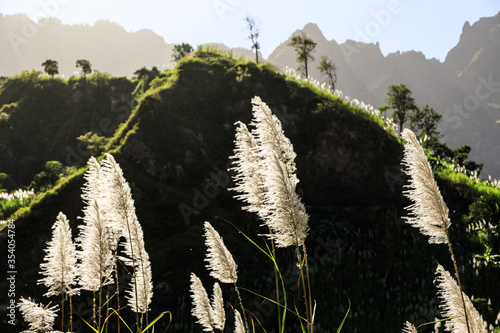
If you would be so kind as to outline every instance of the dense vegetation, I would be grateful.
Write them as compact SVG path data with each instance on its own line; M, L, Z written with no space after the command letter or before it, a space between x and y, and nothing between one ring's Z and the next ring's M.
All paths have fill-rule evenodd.
M434 320L437 315L437 302L433 283L436 261L448 268L451 264L446 247L427 245L427 240L401 221L406 203L401 193L406 179L401 172L402 145L395 135L382 127L383 121L331 94L276 73L271 65L238 59L210 50L199 49L195 54L182 59L174 70L163 72L145 70L134 80L94 74L86 78L52 79L37 72L25 72L15 77L3 79L0 88L0 140L2 152L0 171L7 175L0 182L7 190L31 186L39 191L29 206L16 212L3 210L0 219L15 218L18 265L18 286L23 286L22 294L42 300L42 292L36 285L45 242L49 239L51 226L60 210L67 214L74 231L81 213L82 168L90 155L100 156L104 152L111 152L120 164L131 187L139 220L143 225L146 247L151 256L154 286L153 313L169 310L173 315L172 331L189 332L199 329L190 314L189 293L189 274L192 270L205 281L211 281L204 268L203 222L207 220L216 226L239 264L240 285L265 295L273 296L272 266L229 225L216 217L231 221L259 242L260 222L252 215L241 211L241 204L234 199L228 169L233 148L234 123L239 120L247 124L251 117L251 97L260 96L280 119L297 155L298 188L310 216L310 234L306 242L310 256L312 292L317 302L316 319L318 332L334 332L345 315L349 299L352 307L344 329L350 332L399 331L406 319L418 324ZM437 153L437 144L429 152L443 196L450 209L452 223L451 236L456 247L458 261L464 272L462 283L467 294L475 296L477 306L486 320L493 325L500 308L500 290L492 289L499 277L498 261L494 260L499 247L500 191L479 181L474 181L444 165L461 152ZM246 306L269 328L276 323L275 307L248 293L242 293ZM291 292L296 281L295 256L293 251L278 252ZM5 295L6 283L2 280L0 292ZM76 332L84 328L75 323Z

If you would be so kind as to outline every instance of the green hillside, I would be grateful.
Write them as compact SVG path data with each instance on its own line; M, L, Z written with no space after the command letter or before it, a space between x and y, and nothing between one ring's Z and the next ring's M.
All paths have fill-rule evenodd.
M44 169L48 176L47 161L60 161L62 170L33 200L30 205L15 212L4 212L0 219L14 218L16 225L17 282L19 296L30 296L47 303L42 296L45 288L36 284L44 246L50 237L51 226L60 210L67 214L75 236L82 214L81 187L84 181L82 168L89 156L109 152L114 155L131 187L139 220L144 230L146 248L151 257L154 288L152 317L167 309L173 314L171 332L192 332L202 330L190 313L189 274L194 271L208 285L214 282L204 267L203 223L208 220L218 229L238 264L240 286L270 297L274 295L272 264L224 220L228 220L263 245L258 235L264 232L256 216L241 210L241 202L233 198L229 156L233 155L235 121L250 122L252 114L251 98L259 95L280 119L297 155L298 191L310 216L310 232L306 242L310 256L312 291L316 304L316 332L335 332L346 312L350 299L351 307L343 332L399 332L406 320L419 324L438 318L436 291L433 282L437 261L450 270L452 264L445 246L427 244L427 239L402 221L407 203L402 194L406 177L400 172L403 147L395 135L384 129L382 120L308 84L285 77L268 64L250 62L209 50L198 50L195 54L181 60L175 69L142 81L111 77L101 74L85 79L53 80L34 72L3 79L0 89L0 139L2 155L0 171L8 175L2 184L9 189L29 186ZM464 292L486 300L475 305L491 325L500 309L500 291L490 288L499 278L498 263L481 264L474 254L483 252L485 243L498 253L498 234L500 191L463 178L434 161L440 189L450 209L452 224L451 235L463 273ZM248 292L242 292L243 301L270 333L276 322L276 307ZM293 293L297 273L294 250L277 251L289 289ZM82 322L76 319L75 332L89 331ZM228 286L223 286L227 301L236 304ZM476 227L482 219L489 221L494 227ZM91 306L91 295L83 293L80 299ZM6 294L7 283L1 281L0 294ZM157 325L158 332L168 325L165 320ZM83 306L77 309L83 317L88 314ZM297 324L291 319L290 330ZM86 138L76 138L92 131ZM15 331L26 328L18 325Z

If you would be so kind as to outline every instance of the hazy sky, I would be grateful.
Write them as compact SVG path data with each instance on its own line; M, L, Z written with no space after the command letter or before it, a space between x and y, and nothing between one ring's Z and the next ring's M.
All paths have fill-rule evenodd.
M474 23L481 17L496 15L500 10L500 0L312 0L266 0L123 0L119 1L97 0L0 0L0 13L5 14L24 13L36 21L42 17L50 16L59 18L64 24L93 24L98 20L104 19L121 24L127 31L136 31L143 28L151 29L163 37L166 43L176 43L187 42L194 46L209 42L219 42L231 47L250 47L248 32L244 18L248 15L254 17L259 24L261 51L266 58L279 44L283 42L297 29L302 29L307 22L316 23L328 40L334 39L340 43L348 39L370 42L379 42L384 54L396 51L416 50L421 51L429 58L434 57L443 61L448 51L457 43L465 20Z

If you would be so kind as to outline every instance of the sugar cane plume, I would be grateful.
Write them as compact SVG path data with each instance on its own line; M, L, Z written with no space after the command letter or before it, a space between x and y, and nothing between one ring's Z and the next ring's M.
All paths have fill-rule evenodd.
M107 210L105 197L104 196L107 191L103 185L104 179L99 162L93 156L87 161L88 169L84 175L86 181L82 189L82 198L86 206L84 210L83 224L79 226L80 230L79 236L77 240L80 250L77 254L80 262L78 266L80 278L79 281L82 289L92 291L97 291L103 286L113 283L114 254L115 254L117 238L117 227L116 223L105 216Z
M281 123L277 117L273 115L270 109L258 96L252 99L253 105L253 118L251 125L255 128L250 132L242 123L237 123L238 127L236 135L232 170L237 171L234 179L236 186L234 190L241 193L236 197L248 203L247 210L256 212L261 219L272 231L272 235L267 235L276 240L277 247L298 246L303 245L308 232L308 217L296 191L298 180L295 174L296 169L295 162L296 155L289 139L284 135Z
M191 283L190 288L192 301L193 305L192 310L192 315L197 318L197 322L203 326L203 331L213 332L213 326L214 321L213 316L213 312L208 295L200 279L192 272L190 278Z
M87 180L82 188L82 198L84 202L88 205L92 199L97 199L102 193L102 181L100 178L101 173L100 172L101 167L99 163L96 158L92 156L87 162L88 168L84 175L84 179Z
M276 153L286 166L287 172L289 175L293 175L296 170L295 161L296 154L290 141L284 134L280 120L274 115L269 107L259 97L255 97L252 99L253 109L253 119L251 123L254 127L252 131L259 148L261 156L264 156ZM298 182L295 176L294 180Z
M103 286L113 282L112 272L113 274L114 257L109 245L109 229L106 225L105 220L102 214L101 208L94 198L84 210L83 224L79 226L80 232L77 240L80 250L76 253L80 262L78 265L79 276L79 283L82 290L97 291Z
M404 171L409 175L411 179L407 189L404 194L414 203L406 208L410 211L410 217L406 218L407 223L418 228L422 234L429 236L429 243L448 243L447 236L447 230L449 229L451 222L448 216L448 209L442 197L433 175L431 167L424 152L415 135L411 130L405 128L402 135L406 142L404 150L403 164L405 167Z
M213 326L220 331L224 331L225 325L225 320L226 320L223 300L222 291L220 286L218 283L214 283L212 303L213 317Z
M18 306L23 316L25 321L29 323L29 331L24 332L53 332L53 326L55 318L57 317L56 312L59 308L56 306L50 306L50 304L46 306L36 303L29 298L27 299L21 297L19 302L17 306Z
M235 315L235 328L234 333L245 333L245 327L240 313L238 310L234 309Z
M205 260L211 276L224 283L236 283L238 277L237 274L237 266L231 254L225 245L222 238L217 231L213 228L209 222L205 222L204 226L205 232L205 243L207 247L207 255Z
M232 156L234 167L230 169L238 172L234 177L234 181L237 186L231 190L241 193L235 197L249 204L242 208L251 212L258 213L264 208L263 204L265 199L262 181L262 176L260 170L260 157L256 140L250 132L245 124L241 122L236 122L237 128L236 128L234 156Z
M264 170L267 188L266 197L267 214L264 220L265 223L273 232L269 237L275 240L278 247L299 246L303 245L307 236L308 226L308 217L304 206L296 192L296 183L292 178L287 175L286 165L282 162L276 154L272 154L267 161L268 167Z
M440 306L443 316L450 319L445 322L445 327L447 331L454 332L468 332L467 327L462 297L465 301L465 308L466 308L469 327L471 333L485 333L487 332L485 323L481 315L477 312L469 298L465 293L461 293L460 288L451 275L440 265L437 266L435 282L438 289L438 296L443 302Z
M104 185L108 190L105 198L107 215L107 219L116 221L125 239L124 246L124 250L126 257L122 258L127 265L133 267L135 272L135 276L130 283L130 288L131 292L127 293L128 304L133 311L143 313L147 311L152 300L153 292L153 288L151 266L148 253L145 248L143 231L135 212L134 200L132 198L130 186L124 178L122 170L111 154L106 154L105 159L101 163L101 169Z
M417 333L417 330L415 326L411 323L407 321L404 326L402 333Z
M38 284L44 284L49 290L43 295L48 297L61 294L68 295L78 294L78 290L75 288L77 275L76 262L76 247L72 239L72 234L67 217L61 211L52 227L52 239L47 243L46 254L44 258L44 262L40 265L41 270L40 273L44 278L38 280Z
M147 252L143 252L144 257L138 260L136 268L136 273L130 284L131 290L126 290L129 307L136 312L145 313L149 310L149 305L151 304L153 293L152 273L150 261Z
M101 166L95 157L91 157L87 162L88 168L84 175L86 181L82 189L82 198L88 207L94 199L100 208L100 214L106 227L109 245L110 250L114 253L116 253L117 247L117 243L121 233L121 226L118 222L114 220L113 216L109 216L108 212L112 210L108 201L107 198L108 191L107 190L103 172L101 172Z

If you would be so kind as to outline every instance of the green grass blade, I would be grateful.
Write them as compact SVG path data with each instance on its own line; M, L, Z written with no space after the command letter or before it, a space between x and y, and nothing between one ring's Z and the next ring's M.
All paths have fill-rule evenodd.
M125 321L117 312L115 309L111 309L118 317L123 323L131 333L133 333L133 332L126 322Z
M342 329L349 313L350 312L351 304L350 300L348 298L349 304L349 306L347 311L344 317L342 322L337 331L337 333L339 333Z
M107 322L109 319L113 314L114 313L110 313L106 318L104 322L103 323L101 331L102 333L102 331L105 327Z
M153 331L154 329L154 324L160 319L167 313L168 313L170 317L169 324L169 326L172 320L172 315L170 311L164 311L151 322L141 333L146 332L149 328L153 327Z
M83 321L95 332L98 333L100 332L86 321L85 320L85 319L78 314Z
M304 327L302 322L304 318L301 317L298 310L296 306L294 304L295 312L296 314L299 319L299 324L300 322L302 332L305 333L307 332L305 328Z

